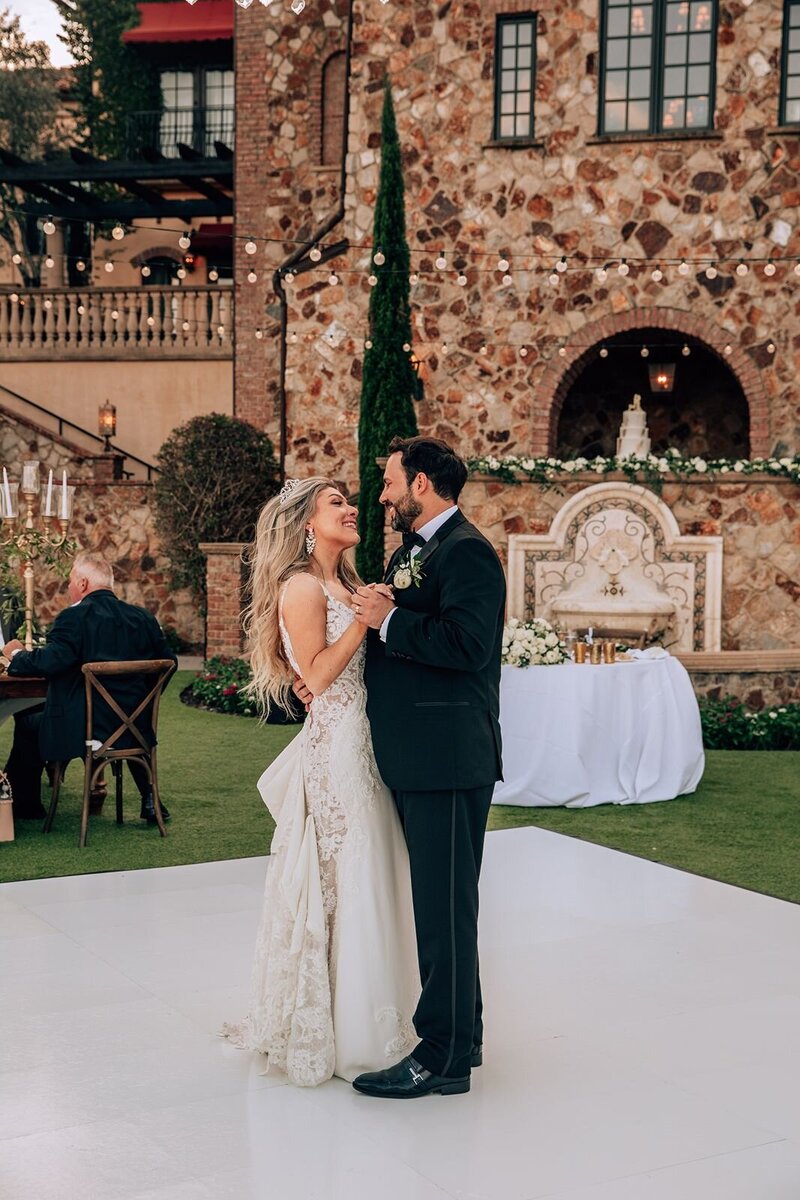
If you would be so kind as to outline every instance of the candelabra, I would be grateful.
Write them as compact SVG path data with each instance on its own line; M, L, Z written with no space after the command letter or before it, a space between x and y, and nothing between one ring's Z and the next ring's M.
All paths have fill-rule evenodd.
M41 558L51 565L67 545L67 530L72 514L75 487L68 484L66 470L62 474L61 484L54 487L53 470L50 470L43 500L40 504L39 527L34 518L34 500L42 491L38 461L23 462L21 483L10 482L6 468L2 468L2 488L0 494L6 536L0 540L0 546L24 562L25 628L25 647L29 650L33 648L33 635L35 562ZM25 514L21 512L19 502L20 490L24 499ZM56 519L60 528L60 533L50 528Z

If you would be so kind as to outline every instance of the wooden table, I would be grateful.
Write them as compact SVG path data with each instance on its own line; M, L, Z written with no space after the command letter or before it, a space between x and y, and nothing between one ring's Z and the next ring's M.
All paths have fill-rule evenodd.
M0 677L0 725L11 716L41 703L46 698L48 685L46 678L37 677L9 676L3 673Z

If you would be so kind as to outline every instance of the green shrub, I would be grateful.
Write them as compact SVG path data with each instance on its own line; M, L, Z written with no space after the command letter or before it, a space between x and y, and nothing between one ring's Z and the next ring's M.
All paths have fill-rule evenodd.
M217 656L206 661L202 669L198 671L191 685L191 702L212 711L250 716L257 715L256 704L243 694L243 690L250 680L251 676L249 665L245 660L233 657Z
M205 558L198 548L201 542L248 542L252 539L258 514L265 501L278 490L279 467L274 458L272 444L266 434L243 421L221 414L198 416L175 429L161 448L157 458L160 474L154 488L155 524L170 563L173 587L190 586L200 605L205 606Z
M704 746L709 749L736 750L800 750L800 704L795 703L754 712L747 711L741 701L731 695L717 699L699 697L699 704Z

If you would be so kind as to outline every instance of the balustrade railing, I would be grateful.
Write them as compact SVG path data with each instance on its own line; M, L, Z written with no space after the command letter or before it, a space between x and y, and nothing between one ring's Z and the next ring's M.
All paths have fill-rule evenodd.
M142 287L131 289L32 289L0 293L0 359L123 358L142 356L168 358L226 358L232 356L233 296L227 289L212 287Z

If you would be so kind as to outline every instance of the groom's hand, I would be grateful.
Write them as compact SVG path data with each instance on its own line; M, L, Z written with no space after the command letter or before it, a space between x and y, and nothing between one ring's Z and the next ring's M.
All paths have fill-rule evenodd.
M353 604L356 620L367 627L379 630L388 614L395 608L390 590L384 584L358 588L354 597Z

